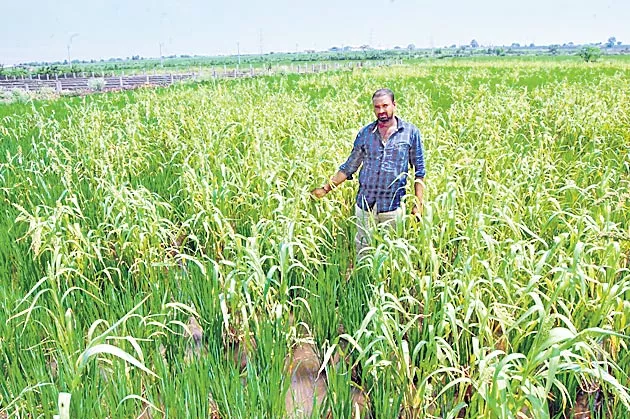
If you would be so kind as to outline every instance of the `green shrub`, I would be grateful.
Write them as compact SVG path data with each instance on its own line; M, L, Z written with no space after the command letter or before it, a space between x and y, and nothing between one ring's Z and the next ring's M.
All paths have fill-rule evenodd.
M103 91L106 85L106 80L103 78L90 78L88 81L88 88L93 91Z
M600 48L593 46L583 46L578 53L578 55L586 62L594 62L598 60L601 56L601 52Z

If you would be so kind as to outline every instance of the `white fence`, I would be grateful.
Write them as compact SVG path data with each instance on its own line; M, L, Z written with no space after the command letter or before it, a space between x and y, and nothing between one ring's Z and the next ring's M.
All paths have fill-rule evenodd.
M247 68L238 66L232 68L224 67L199 67L197 72L160 74L156 72L140 74L126 75L122 73L117 75L104 73L74 73L51 76L46 75L11 77L0 78L0 88L11 89L39 90L43 88L50 88L57 91L90 90L89 80L104 79L104 90L132 88L145 85L164 86L185 80L192 80L215 78L236 78L287 73L305 74L356 68L383 66L402 63L402 60L387 60L385 61L364 61L321 63L311 63L280 65L275 65L264 68L250 66Z

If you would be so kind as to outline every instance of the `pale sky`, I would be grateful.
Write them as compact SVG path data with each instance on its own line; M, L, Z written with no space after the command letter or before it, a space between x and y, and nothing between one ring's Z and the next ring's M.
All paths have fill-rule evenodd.
M333 46L360 46L366 44L379 48L404 47L411 43L418 47L438 47L454 44L468 44L474 38L482 45L509 45L513 43L546 45L550 44L604 42L612 35L625 44L630 44L630 0L536 0L520 1L498 0L343 0L332 1L276 0L221 0L62 0L58 2L39 0L28 1L0 0L0 64L7 65L31 61L54 61L67 59L69 45L71 59L94 59L132 56L159 57L161 43L164 54L217 55L237 54L237 46L242 54L253 54L311 49L325 50Z

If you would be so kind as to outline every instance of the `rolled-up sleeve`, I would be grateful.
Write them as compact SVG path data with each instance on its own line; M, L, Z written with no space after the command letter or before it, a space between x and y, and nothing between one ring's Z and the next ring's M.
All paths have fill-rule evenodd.
M348 179L352 179L354 174L362 163L365 156L365 141L363 136L359 133L355 139L352 151L347 161L340 166L338 169L346 175Z
M420 132L417 130L415 130L410 139L411 141L410 153L409 156L410 160L410 164L414 167L415 178L424 178L426 174L425 167L425 160L424 156L422 140Z

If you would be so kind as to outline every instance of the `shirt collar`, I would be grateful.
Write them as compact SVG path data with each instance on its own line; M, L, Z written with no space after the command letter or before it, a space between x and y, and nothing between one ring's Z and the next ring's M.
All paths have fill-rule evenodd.
M397 123L397 128L396 132L400 131L400 130L404 129L405 121L404 121L400 118L398 116L394 116L395 119L396 117ZM378 120L377 120L373 122L373 126L374 125L371 131L371 133L375 133L378 128Z

